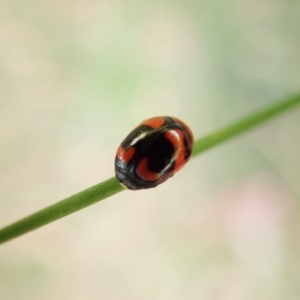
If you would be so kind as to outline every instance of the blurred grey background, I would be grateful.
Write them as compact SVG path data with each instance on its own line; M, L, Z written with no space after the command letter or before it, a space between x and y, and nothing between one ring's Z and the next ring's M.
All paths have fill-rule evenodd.
M122 1L118 0L30 1L2 0L0 7L0 227L106 179L113 176L115 149L131 129L144 119L154 116L175 115L191 126L197 139L210 132L299 90L300 84L300 1L262 1ZM206 300L300 299L300 209L300 159L300 110L296 108L250 132L194 158L183 170L167 182L153 190L134 192L126 191L79 212L0 246L0 300L100 299L151 300L201 299Z

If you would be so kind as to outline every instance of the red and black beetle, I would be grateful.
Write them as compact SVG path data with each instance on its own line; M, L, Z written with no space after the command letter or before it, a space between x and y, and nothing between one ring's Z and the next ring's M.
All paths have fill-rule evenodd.
M131 190L146 189L155 187L168 179L184 166L189 159L192 152L193 144L193 134L187 125L177 118L166 116L164 117L155 117L144 121L139 125L126 137L118 148L115 160L115 170L116 176L122 185Z

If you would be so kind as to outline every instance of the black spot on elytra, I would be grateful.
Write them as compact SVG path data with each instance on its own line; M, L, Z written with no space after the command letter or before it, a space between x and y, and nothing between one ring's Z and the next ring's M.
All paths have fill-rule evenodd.
M149 144L147 151L145 151L146 156L148 159L148 168L150 171L158 173L162 171L170 162L174 154L175 150L173 145L164 135L164 134L159 133Z

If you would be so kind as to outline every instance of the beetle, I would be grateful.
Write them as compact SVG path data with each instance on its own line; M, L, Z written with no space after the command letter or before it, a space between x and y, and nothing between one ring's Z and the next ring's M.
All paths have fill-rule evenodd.
M115 161L115 173L118 180L124 187L131 190L135 190L153 188L164 182L182 168L189 159L192 153L194 138L191 130L186 124L177 118L168 116L156 117L145 120L129 133L117 150Z

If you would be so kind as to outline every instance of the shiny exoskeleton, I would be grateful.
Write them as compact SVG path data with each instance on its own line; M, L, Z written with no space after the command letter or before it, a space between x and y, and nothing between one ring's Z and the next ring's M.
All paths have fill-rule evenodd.
M165 116L152 118L144 121L131 132L127 136L118 148L115 160L115 170L116 176L122 185L131 190L146 189L155 187L168 179L184 166L189 159L192 152L193 144L193 135L188 126L177 118Z

